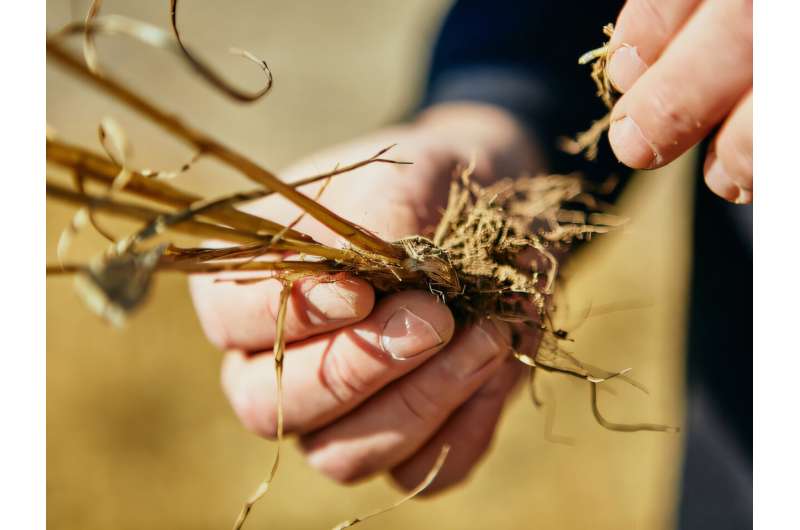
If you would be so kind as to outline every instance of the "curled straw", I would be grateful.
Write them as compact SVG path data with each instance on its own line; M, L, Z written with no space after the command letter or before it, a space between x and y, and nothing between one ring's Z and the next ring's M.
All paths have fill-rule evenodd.
M48 55L73 73L86 80L162 127L168 132L190 144L205 156L214 158L238 171L261 186L280 194L356 247L386 259L397 266L402 255L402 250L347 221L280 180L275 175L241 154L205 134L182 123L177 117L162 110L109 77L97 75L51 38L46 45ZM159 29L152 26L142 27L142 23L114 16L99 18L88 26L84 23L73 24L68 32L61 34L70 34L79 31L96 31L100 29L121 32L134 36L152 45L173 49L176 45Z
M253 102L266 95L271 89L273 85L273 76L266 62L245 50L233 47L229 49L230 53L244 58L260 67L266 77L264 86L256 92L249 93L241 90L228 83L225 79L209 67L184 45L177 24L177 12L178 0L170 0L170 21L176 41L185 58L198 74L215 87L233 99L243 102Z

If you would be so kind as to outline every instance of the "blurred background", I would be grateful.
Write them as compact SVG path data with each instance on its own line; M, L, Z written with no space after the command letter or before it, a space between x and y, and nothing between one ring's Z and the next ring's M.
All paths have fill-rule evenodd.
M68 278L47 278L47 527L55 529L227 528L271 461L275 446L244 431L228 407L218 383L220 354L205 340L194 314L183 276L159 276L149 303L121 330L113 329L82 306ZM122 38L98 38L101 64L144 94L275 170L323 147L369 131L406 115L416 102L427 67L429 47L449 2L444 0L367 1L196 1L182 3L180 19L184 38L239 85L258 87L258 71L226 55L229 44L246 48L267 59L277 80L272 94L254 105L236 105L200 82L173 57ZM683 440L680 435L608 432L596 424L590 411L588 385L561 375L542 376L543 395L557 402L556 433L575 439L572 446L550 443L544 439L544 417L520 391L506 411L491 452L466 485L432 499L411 503L364 524L364 528L551 528L568 529L671 528ZM616 394L601 394L603 412L613 421L652 421L677 425L682 423L685 311L691 221L689 161L685 160L633 180L618 208L633 220L623 232L597 240L569 265L566 296L571 308L562 325L576 325L588 305L623 304L630 309L589 318L573 333L578 357L611 370L634 367L633 375L650 389L649 397L618 383L610 383ZM274 488L254 510L249 528L325 528L395 500L399 494L381 477L353 487L339 486L311 470L289 442ZM185 147L60 70L57 65L47 65L47 120L63 139L98 150L97 125L103 116L112 115L124 126L134 146L136 167L178 168L192 153ZM211 161L200 161L179 183L210 193L251 186ZM168 3L154 0L131 2L107 0L103 12L125 14L168 28ZM47 31L84 16L88 1L47 0ZM53 264L58 237L75 210L47 201L47 256ZM87 231L74 243L69 256L84 259L103 248L103 241Z

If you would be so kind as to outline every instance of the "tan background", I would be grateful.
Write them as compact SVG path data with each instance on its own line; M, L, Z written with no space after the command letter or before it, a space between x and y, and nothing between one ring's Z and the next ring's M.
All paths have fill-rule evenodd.
M111 329L80 305L68 279L47 279L47 403L48 525L53 529L228 528L241 502L264 473L275 447L243 431L229 410L218 385L219 355L205 340L194 316L183 277L161 276L149 304L121 331ZM185 117L274 169L321 147L373 129L399 116L414 103L426 65L428 47L448 2L424 0L387 1L200 1L184 2L182 22L186 38L222 69L253 85L258 79L251 69L224 57L227 44L246 47L267 58L277 78L273 95L252 106L236 106L198 82L173 58L123 39L100 39L101 59L112 71ZM543 417L520 392L506 413L492 451L467 485L433 500L410 504L363 525L367 528L598 528L667 528L671 527L682 437L651 433L623 434L604 431L591 418L586 384L556 376L542 378L558 402L557 431L575 438L575 446L554 445L543 440ZM620 209L634 220L624 232L599 240L572 265L568 294L574 321L588 304L643 302L648 307L589 318L576 333L575 353L588 361L612 369L635 367L634 375L652 390L649 397L615 383L616 395L602 394L604 411L614 420L681 422L685 296L690 220L688 179L684 163L638 178L627 192ZM350 488L338 486L310 470L290 444L274 489L255 510L250 528L324 528L393 500L398 494L381 478ZM138 166L175 167L190 154L187 149L50 65L47 74L47 118L63 137L97 149L96 124L108 113L118 118L135 144ZM182 180L215 192L245 183L213 164L204 161ZM128 14L167 27L166 1L107 2L104 11ZM69 2L48 0L47 26L50 31L83 12L87 2ZM54 261L56 241L72 210L47 204L48 262ZM78 239L70 255L84 258L102 248L100 239L88 234Z

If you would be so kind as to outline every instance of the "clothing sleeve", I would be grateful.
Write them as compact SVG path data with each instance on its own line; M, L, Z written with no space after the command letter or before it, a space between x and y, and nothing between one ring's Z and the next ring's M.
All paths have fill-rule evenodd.
M556 146L560 136L573 136L604 115L607 110L595 93L588 66L577 65L577 58L587 50L600 46L606 38L602 33L603 26L615 19L624 2L620 0L564 1L462 0L455 3L444 21L433 51L423 106L452 101L474 101L496 105L511 112L540 139L550 162L550 170L556 172L582 171L591 177L606 178L612 173L624 177L625 168L615 160L605 138L596 162L588 163L581 157L565 155Z

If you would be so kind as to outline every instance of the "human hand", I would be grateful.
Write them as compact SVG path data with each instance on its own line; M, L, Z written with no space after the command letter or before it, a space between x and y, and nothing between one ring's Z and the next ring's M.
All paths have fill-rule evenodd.
M443 444L451 445L449 457L429 492L461 482L487 448L505 400L518 378L519 366L510 356L510 330L502 323L489 320L458 328L449 309L426 291L406 291L376 299L371 285L355 276L341 274L294 282L285 323L287 341L284 380L284 412L286 432L296 433L310 463L335 480L348 483L388 469L401 488L412 489L430 470ZM448 104L428 110L415 124L391 129L318 155L286 172L287 181L368 157L379 147L397 142L393 158L413 161L413 165L373 165L333 179L320 201L337 213L389 241L417 233L437 223L454 169L475 154L478 162L474 177L484 181L535 170L539 158L521 126L499 109L471 104ZM215 281L214 276L195 276L190 285L202 326L212 342L226 352L222 370L222 384L235 412L246 428L266 438L276 437L276 388L272 351L280 285L275 280L246 285ZM248 208L279 222L289 222L298 212L279 197L271 197ZM342 242L312 219L305 219L296 227L327 245L342 246Z
M752 135L752 2L748 0L678 0L667 2L648 0L629 0L621 12L609 45L608 75L613 86L624 94L612 110L609 140L618 160L632 168L651 169L666 165L711 133L717 125L722 126L712 143L704 165L705 180L709 188L719 196L736 203L751 203L753 199Z

